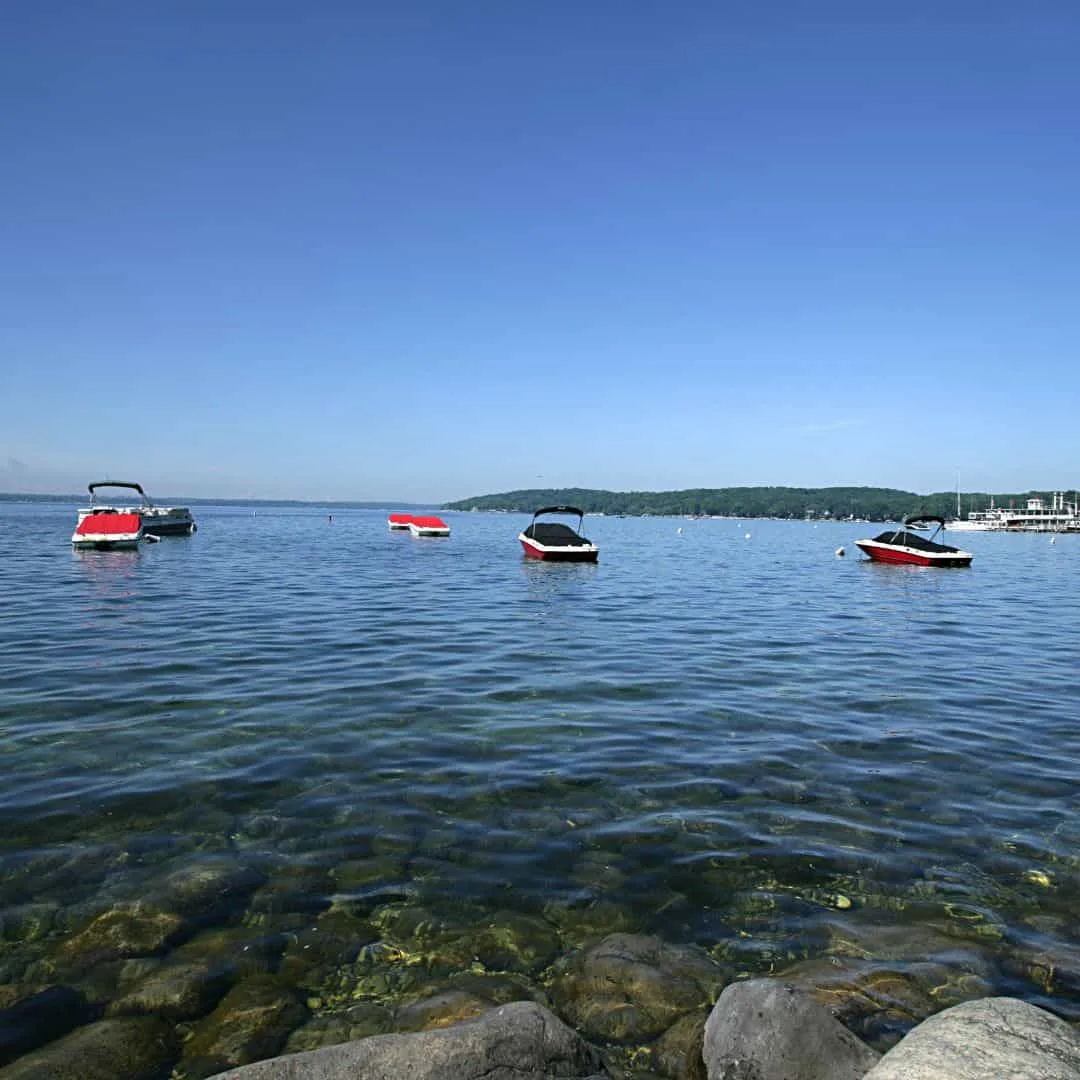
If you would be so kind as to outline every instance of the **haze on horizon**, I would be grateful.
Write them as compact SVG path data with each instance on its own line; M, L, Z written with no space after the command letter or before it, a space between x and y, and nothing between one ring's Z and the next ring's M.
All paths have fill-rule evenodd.
M283 3L155 7L124 0L103 8L64 0L0 13L0 137L6 152L0 192L0 491L75 493L97 478L138 479L156 496L446 501L519 488L576 486L626 491L762 485L893 487L920 492L975 491L1073 490L1077 479L1080 201L1080 5L918 2L891 10L850 0L734 6L563 5Z

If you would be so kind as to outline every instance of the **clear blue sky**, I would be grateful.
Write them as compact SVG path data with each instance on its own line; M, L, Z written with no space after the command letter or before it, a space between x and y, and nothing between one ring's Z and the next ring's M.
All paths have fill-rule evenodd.
M0 490L74 490L101 476L138 478L159 494L442 500L517 487L573 485L640 490L748 484L862 484L943 490L1012 490L1080 484L1080 2L967 0L655 4L639 0L403 2L240 0L43 0L0 8Z

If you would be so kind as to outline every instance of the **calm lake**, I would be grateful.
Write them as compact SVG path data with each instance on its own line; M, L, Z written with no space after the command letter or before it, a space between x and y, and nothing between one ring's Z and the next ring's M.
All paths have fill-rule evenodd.
M445 513L452 537L423 540L387 530L384 512L311 507L194 506L199 533L126 552L72 552L74 505L0 503L0 983L45 985L64 972L65 943L103 913L153 895L178 873L225 866L252 876L214 928L298 930L344 897L377 938L405 949L405 931L379 911L414 909L446 926L483 926L496 913L521 913L549 927L565 953L618 929L700 946L744 976L843 954L882 967L932 958L980 993L1014 993L1073 1018L1080 1010L1080 536L958 534L953 541L976 554L970 570L925 570L869 564L852 544L881 525L760 521L586 518L584 532L602 548L596 567L526 563L516 539L525 515ZM897 956L896 927L942 946ZM182 945L206 929L193 922L154 954ZM118 972L94 990L105 1004L128 976Z

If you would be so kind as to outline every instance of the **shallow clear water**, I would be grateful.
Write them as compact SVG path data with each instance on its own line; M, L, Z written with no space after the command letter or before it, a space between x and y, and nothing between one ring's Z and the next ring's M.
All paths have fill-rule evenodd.
M53 901L61 914L33 955L43 955L89 912L138 897L180 862L232 852L272 877L295 863L317 871L375 853L395 857L396 886L433 909L583 912L581 926L560 925L566 949L589 941L589 910L617 910L613 924L722 950L748 971L811 955L828 927L919 922L974 941L994 960L995 987L1075 1013L1080 982L1039 986L1011 958L1033 950L1072 956L1080 929L1079 537L966 534L958 542L976 554L970 570L925 570L869 564L852 544L878 525L591 518L585 530L602 548L598 566L543 566L524 561L516 540L523 515L447 514L452 538L421 540L387 530L382 512L294 508L195 507L199 533L128 552L72 552L73 506L0 503L0 910ZM300 913L326 904L320 885L299 885L290 901Z

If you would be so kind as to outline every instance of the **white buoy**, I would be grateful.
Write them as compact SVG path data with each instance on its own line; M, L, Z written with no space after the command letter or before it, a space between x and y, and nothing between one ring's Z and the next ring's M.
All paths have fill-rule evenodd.
M749 532L745 533L745 539L747 539L747 540L751 539L751 534L752 533Z
M677 529L677 533L681 535L683 533L683 529L682 527L678 527Z
M1050 542L1051 544L1055 544L1056 542L1056 537L1051 537Z
M845 549L842 545L836 549L835 555L838 557L842 557L845 556Z

